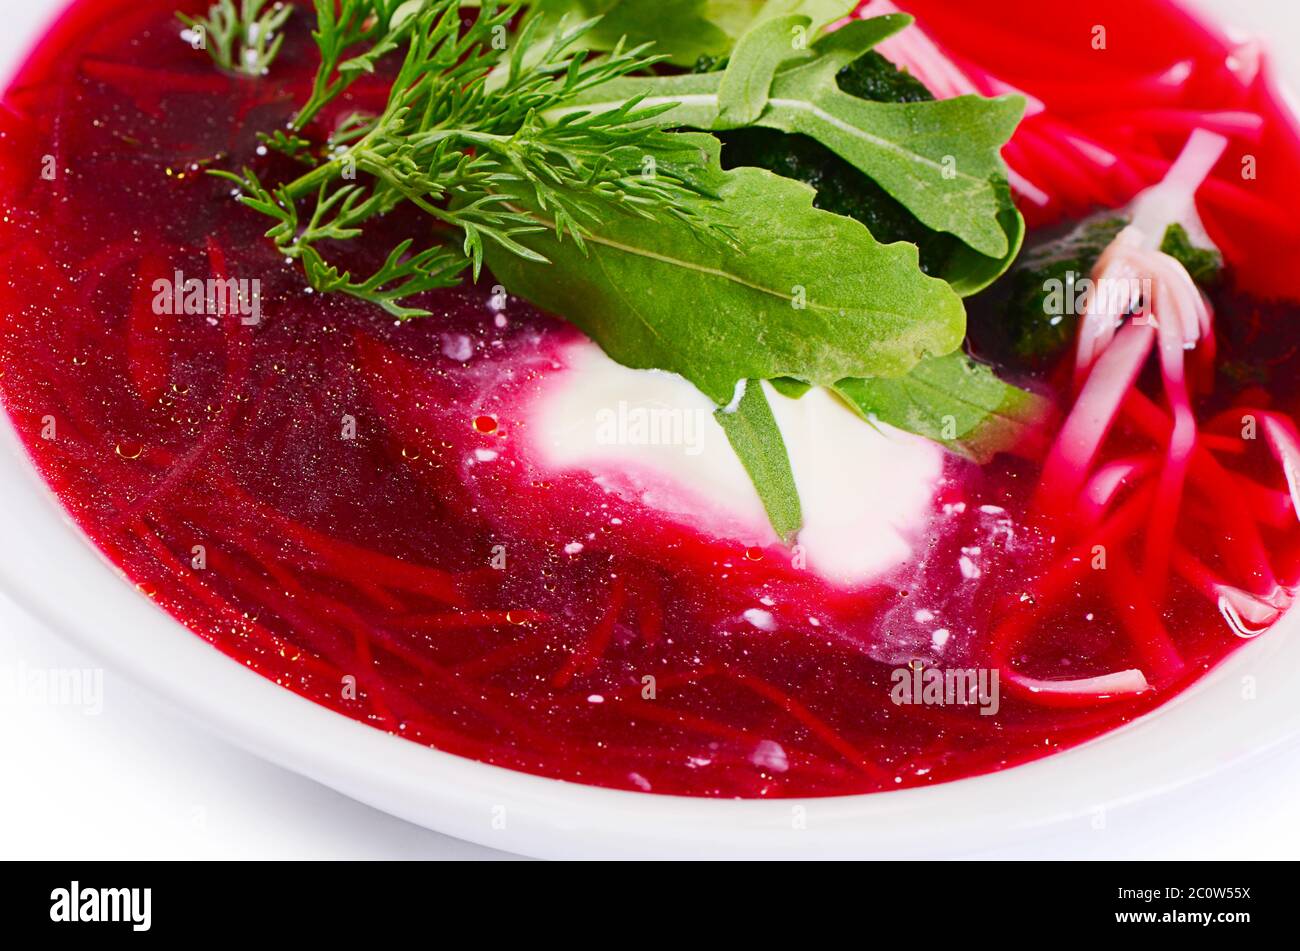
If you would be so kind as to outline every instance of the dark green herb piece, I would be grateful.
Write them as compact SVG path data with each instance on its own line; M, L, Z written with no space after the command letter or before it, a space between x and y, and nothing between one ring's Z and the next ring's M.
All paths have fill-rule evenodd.
M806 47L791 44L791 32L808 28L808 18L800 16L785 16L767 20L755 26L740 39L732 53L728 68L723 72L718 91L719 128L739 128L755 122L766 108L774 79L778 70L791 61L808 59L813 55Z
M1203 288L1214 287L1221 279L1223 267L1223 257L1217 250L1196 247L1185 227L1177 222L1168 226L1162 240L1161 251L1173 257L1183 265L1196 283Z
M1054 364L1073 344L1082 312L1082 292L1097 260L1105 249L1129 222L1111 211L1085 220L1064 236L1027 249L1005 279L1010 296L1005 311L1005 342L999 342L1013 361L1028 368L1045 369Z
M714 414L758 491L772 525L780 538L788 543L802 525L801 505L785 443L760 382L754 380L747 383L745 391L734 410L720 409Z
M933 101L935 97L929 89L918 79L905 70L900 69L878 52L870 51L842 69L837 76L838 85L847 94L870 101L900 103Z
M317 26L312 35L320 53L321 61L311 95L292 123L294 129L303 129L331 102L364 74L373 73L378 62L399 49L422 23L431 10L436 14L446 13L447 5L436 0L315 0ZM500 17L497 4L487 4L480 22L504 30L510 19ZM438 66L449 67L450 63L442 62ZM454 14L459 17L459 4Z
M812 389L811 385L788 377L778 377L769 381L774 390L780 394L791 399L799 399Z
M1009 299L1006 306L1004 339L994 342L1012 361L1029 369L1040 370L1053 366L1072 346L1086 302L1084 292L1098 258L1130 220L1122 213L1104 211L1079 223L1063 236L1027 249L1005 280ZM1178 223L1167 227L1160 250L1178 260L1201 288L1211 289L1220 279L1223 263L1219 252L1194 246L1186 229Z
M983 463L997 454L1030 443L1050 409L1050 404L1039 396L1001 381L988 367L959 352L923 361L904 378L844 380L833 389L865 419L883 421L900 429L930 438L959 454Z

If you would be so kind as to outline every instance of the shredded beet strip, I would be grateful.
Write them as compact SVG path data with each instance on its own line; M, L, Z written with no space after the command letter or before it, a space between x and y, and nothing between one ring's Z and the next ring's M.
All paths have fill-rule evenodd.
M616 624L622 611L625 598L625 584L621 576L614 578L611 585L607 608L598 623L588 634L579 648L575 650L563 668L555 674L551 682L558 688L566 687L574 676L584 676L592 672L608 647Z
M1219 439L1224 447L1238 453L1246 452L1247 440L1239 433L1248 418L1254 418L1257 424L1263 420L1265 440L1282 469L1287 485L1286 492L1269 488L1242 474L1234 473L1233 477L1246 498L1246 503L1261 522L1276 528L1285 528L1300 522L1300 508L1295 477L1296 467L1300 462L1300 439L1291 420L1283 415L1268 410L1246 406L1238 406L1217 415L1207 424L1207 428L1238 430L1237 436L1217 436L1211 433L1205 435L1205 440Z
M358 680L370 686L368 692L380 713L391 724L399 719L410 720L410 716L396 717L383 701L384 685L372 681L370 673L375 664L371 649L372 639L378 639L378 646L429 676L436 677L445 683L451 678L456 692L491 719L491 707L469 697L474 692L461 687L459 679L420 654L388 637L381 628L370 624L350 608L316 589L309 595L292 572L279 567L274 555L256 540L244 536L240 544L258 557L260 562L284 589L293 594L300 603L314 605L325 618L351 635L356 653L354 664L334 662L338 667L337 673L356 667ZM214 555L223 572L231 574L244 588L259 591L264 601L275 606L276 612L307 630L318 627L270 586L239 568L219 554ZM494 718L517 732L528 732L516 718L500 713Z
M1288 418L1280 414L1261 410L1257 412L1263 423L1264 433L1269 444L1282 469L1293 504L1293 509L1300 513L1300 438L1297 434L1294 423Z
M1096 111L1099 102L1130 102L1141 103L1147 107L1177 107L1183 104L1189 79L1198 67L1193 60L1181 60L1159 72L1131 78L1091 74L1087 83L1060 81L1050 78L1036 77L1032 85L1036 93L1046 101L1054 113L1062 112L1074 115L1086 115Z
M210 565L245 590L257 592L260 598L285 619L305 630L319 630L319 625L290 601L305 601L303 589L287 572L278 572L276 581L288 588L289 595L282 594L264 580L238 566L234 560L219 550L211 549L208 556ZM374 662L367 630L363 626L360 630L344 628L352 637L354 656L349 659L330 657L337 669L336 676L352 672L359 684L365 685L377 713L390 727L398 721L385 699L385 692L391 688L374 673Z
M1201 186L1199 197L1222 214L1246 227L1261 228L1281 236L1300 238L1300 226L1274 205L1247 190L1218 178L1209 178ZM1127 154L1124 158L1141 171L1155 178L1163 175L1173 165L1166 160L1138 154ZM1221 242L1223 235L1217 235Z
M357 648L357 660L361 666L357 675L359 682L364 677L369 678L375 664L371 650L372 640L375 646L396 657L424 675L434 678L490 721L499 723L542 748L554 745L550 741L507 711L515 705L508 695L478 687L472 687L424 654L409 647L387 634L381 626L371 625L351 608L314 590L310 599L290 573L280 572L277 576L278 581L288 580L291 589L305 601L315 604L318 611L325 619L352 635ZM283 603L283 599L278 596L262 582L235 568L236 573L242 574L245 583L261 588L265 597ZM231 570L232 566L227 563L223 570ZM307 629L317 626L308 621Z
M205 432L163 476L149 493L131 505L123 517L130 518L147 511L170 493L228 436L238 405L239 397L247 385L251 360L252 336L251 329L237 315L227 314L224 319L226 351L226 367L225 382L217 417ZM222 283L229 277L224 253L213 239L208 239L208 254L213 277Z
M1235 483L1242 494L1244 504L1258 522L1271 528L1281 530L1294 527L1297 521L1296 510L1290 494L1267 487L1248 477L1240 474L1234 474Z
M351 666L369 678L376 665L371 645L373 627L349 607L317 589L308 594L292 572L279 565L274 557L263 546L246 542L247 549L286 591L287 595L296 601L310 604L312 613L318 618L341 629L351 637L355 654ZM219 552L216 559L226 567L222 570L240 572L243 576L245 585L259 586L263 592L263 596L285 608L291 608L287 601L266 584L249 573L240 571ZM308 622L308 629L319 626ZM301 612L293 611L301 618Z
M512 626L542 623L549 620L549 615L543 612L528 610L472 610L455 612L409 615L395 618L387 623L396 629L417 631Z
M1035 505L1050 522L1071 511L1082 486L1084 502L1094 518L1134 470L1112 464L1086 482L1120 411L1166 448L1144 540L1143 593L1138 588L1121 556L1107 589L1142 615L1134 637L1144 628L1159 632L1159 606L1164 605L1187 481L1212 496L1225 495L1212 518L1230 507L1229 526L1218 536L1228 564L1242 569L1260 597L1272 604L1292 599L1292 592L1279 590L1251 508L1199 439L1186 366L1188 349L1200 348L1192 379L1211 387L1215 344L1212 308L1181 263L1153 248L1166 222L1194 212L1197 194L1215 184L1210 177L1230 144L1225 137L1197 126L1159 184L1141 194L1133 204L1133 221L1103 252L1091 274L1100 289L1091 295L1079 330L1075 372L1081 392L1047 460ZM1286 474L1293 508L1300 511L1300 439L1289 419L1262 411L1262 426L1270 447ZM1151 347L1150 315L1154 321L1168 417L1137 390L1137 379ZM1142 640L1148 647L1146 666L1158 674L1172 672L1173 664L1163 647ZM1139 293L1147 312L1138 313L1134 277L1148 285ZM1230 593L1225 596L1231 608L1241 599ZM1244 552L1233 542L1244 534ZM1142 607L1135 602L1139 594L1148 598Z
M710 665L692 671L656 676L656 694L721 676L741 685L784 709L801 724L825 742L852 766L884 784L891 777L861 757L862 753L845 740L840 734L778 688L761 678L731 669L724 665ZM757 739L750 731L688 713L677 708L664 706L658 701L641 700L642 685L636 684L603 693L604 705L619 708L627 707L626 714L631 719L642 718L716 735L740 742L753 743ZM812 761L823 761L815 754L793 747L786 750L788 755L800 754ZM585 697L575 697L569 701L573 706L586 706L588 702Z
M1137 646L1138 652L1149 681L1170 682L1182 674L1184 662L1154 605L1160 602L1152 598L1144 588L1147 579L1139 580L1120 548L1116 547L1109 551L1107 568L1102 574L1110 597L1132 643Z
M1212 503L1212 511L1227 531L1216 536L1224 555L1252 588L1262 594L1275 589L1277 584L1263 540L1251 511L1246 506L1235 479L1202 447L1193 453L1189 477L1192 485L1204 493ZM1168 440L1172 425L1162 410L1135 388L1125 396L1124 410L1126 419L1148 437L1161 442Z
M1196 319L1187 308L1193 305L1188 298L1199 297L1199 292L1182 267L1166 268L1168 281L1159 283L1155 305L1158 328L1159 353L1167 399L1172 409L1174 422L1167 445L1167 454L1146 536L1144 580L1150 587L1150 598L1156 604L1162 604L1165 598L1170 556L1190 460L1197 442L1197 427L1187 388L1184 367L1185 330L1188 321ZM1174 282L1184 278L1188 286L1174 289ZM1153 269L1162 262L1152 260Z
M389 589L420 595L452 605L466 607L467 603L457 576L433 567L399 559L315 531L251 497L232 483L209 472L203 472L204 476L218 493L218 502L250 510L295 542L311 557L317 560L338 577L347 580L358 577Z
M1072 200L1108 207L1115 205L1120 198L1111 189L1107 188L1101 173L1106 172L1110 167L1090 160L1088 153L1075 149L1063 148L1056 139L1037 131L1033 124L1027 124L1017 134L1016 139L1029 151L1041 157L1061 188L1072 196ZM1036 163L1035 168L1042 169L1044 165Z
M296 663L300 661L317 675L331 682L337 679L337 668L318 654L308 649L289 642L233 607L231 603L204 584L194 573L184 568L182 559L171 551L161 539L143 520L139 520L129 529L165 570L212 610L233 625L248 630L269 649Z
M149 252L140 258L128 321L127 344L129 375L138 396L144 404L155 403L162 394L170 375L170 353L162 344L164 336L156 330L157 317L153 311L154 292L152 288L155 280L164 276L169 262L157 252Z
M1252 638L1268 629L1278 620L1290 604L1290 596L1264 599L1227 583L1182 546L1174 551L1174 568L1198 591L1217 607L1229 625L1240 638Z
M1082 681L1067 681L1054 684L1025 677L1013 668L1011 658L1019 644L1027 637L1033 624L1061 599L1090 570L1096 547L1100 546L1109 553L1141 524L1154 491L1148 488L1138 492L1097 528L1086 542L1075 546L1030 586L1027 595L1032 606L1026 609L1023 603L1007 605L1001 622L994 627L990 639L989 650L1003 677L1018 695L1047 706L1080 706L1095 702L1117 699L1147 688L1144 677L1140 688L1134 677L1113 675Z
M512 665L542 650L552 643L554 636L550 630L528 633L477 658L459 663L451 666L451 672L467 679L482 679L508 668Z
M744 686L768 700L785 711L859 770L883 783L889 779L888 774L865 758L861 752L849 742L836 730L785 691L758 676L724 667L722 675Z
M1118 414L1125 395L1132 390L1143 365L1155 342L1155 330L1150 324L1137 324L1129 322L1118 334L1096 363L1086 381L1073 410L1061 429L1045 464L1036 501L1037 509L1052 518L1058 518L1071 511L1098 453Z
M456 673L433 661L426 655L409 647L379 628L371 628L371 632L378 648L390 654L425 676L434 679L442 687L454 694L460 702L473 709L486 719L507 729L520 739L525 740L535 748L557 750L561 744L546 733L533 728L527 720L527 711L519 710L519 716L515 712L520 706L510 694L490 688L482 684L471 684Z
M1143 134L1160 133L1188 134L1197 128L1204 128L1222 135L1256 143L1260 141L1264 127L1263 117L1257 113L1246 111L1206 111L1191 109L1167 108L1163 109L1141 109L1123 112L1111 112L1095 113L1087 118L1087 123L1105 131L1135 131Z
M1144 454L1135 457L1113 461L1100 466L1083 491L1081 497L1081 524L1087 528L1095 527L1099 523L1123 489L1134 485L1155 469L1157 458L1154 454Z

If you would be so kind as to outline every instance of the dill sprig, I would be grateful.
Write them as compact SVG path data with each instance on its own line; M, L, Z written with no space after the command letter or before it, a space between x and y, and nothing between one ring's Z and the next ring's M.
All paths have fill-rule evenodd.
M204 16L193 17L178 12L177 17L196 37L219 67L228 71L255 77L265 76L285 41L282 29L294 11L291 3L275 2L267 9L268 0L242 0L237 8L234 0L217 0Z
M317 43L322 53L321 71L304 114L316 118L359 74L358 60L375 65L374 51L405 44L406 52L382 114L345 116L330 137L327 158L295 181L265 186L252 170L222 174L238 183L243 203L276 220L267 234L285 256L300 261L310 284L322 292L343 292L377 304L401 319L428 313L402 303L415 293L458 284L467 269L478 278L487 242L529 261L547 260L518 239L550 228L579 245L611 213L686 222L705 234L726 235L709 213L715 197L706 183L697 148L684 148L685 137L653 128L649 121L670 106L643 109L636 101L593 115L578 110L551 124L539 116L606 82L645 69L660 60L644 45L593 55L581 42L597 21L565 24L543 36L528 23L515 35L505 33L522 4L482 1L473 20L465 23L458 0L341 0L318 0ZM413 239L401 242L373 275L356 277L327 260L321 244L360 238L366 222L407 202L431 218L436 243L415 252ZM304 140L297 133L277 139L281 149L302 158ZM360 41L374 44L345 62L339 57ZM390 33L376 34L382 21Z
M428 0L314 0L318 26L313 34L321 59L311 95L291 124L293 129L301 129L310 123L320 111L364 74L373 73L378 62L398 49L418 24Z

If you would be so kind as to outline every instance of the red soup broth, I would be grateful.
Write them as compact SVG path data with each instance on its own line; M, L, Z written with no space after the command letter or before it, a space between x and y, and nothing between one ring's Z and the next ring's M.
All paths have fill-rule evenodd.
M356 299L315 295L261 235L266 225L205 170L249 164L276 175L255 133L283 126L309 87L316 60L301 12L270 75L257 82L226 77L178 38L174 0L79 0L35 50L0 106L0 391L37 468L89 537L145 595L230 658L321 705L411 741L516 770L608 787L712 797L822 796L872 792L953 780L1041 757L1114 729L1170 698L1242 644L1211 601L1178 576L1163 606L1143 605L1141 583L1106 583L1078 572L1044 605L1042 584L1068 557L1025 516L1040 464L1014 455L984 466L949 457L925 535L908 563L857 590L830 587L779 548L758 549L710 537L599 489L587 473L544 471L526 453L527 407L578 332L517 300L493 301L490 281L427 296L432 317L402 324ZM951 3L908 3L955 56L987 66L1046 104L1014 144L1049 200L1025 207L1035 227L1124 201L1162 175L1187 131L1145 113L1197 109L1252 112L1264 121L1249 141L1234 141L1224 172L1201 195L1208 226L1230 255L1240 289L1217 315L1225 349L1238 357L1294 351L1300 336L1287 306L1256 304L1244 291L1273 297L1296 272L1295 135L1273 100L1266 70L1247 80L1224 71L1227 45L1163 2L1103 2L1104 16L1064 1L983 3L976 18ZM1135 612L1171 641L1181 664L1147 674L1152 688L1134 698L1059 705L1003 689L996 716L969 705L895 704L890 694L900 668L991 668L1004 659L1033 678L1079 678L1144 666L1149 643L1131 621ZM260 279L262 321L155 313L153 283L182 274ZM1082 195L1035 150L1062 131L1105 143L1120 161L1104 168L1073 159L1092 190ZM1230 570L1208 537L1222 534L1204 498L1186 505L1179 536L1212 570ZM1282 578L1294 576L1294 514L1258 528ZM1284 503L1286 485L1267 455L1250 450L1227 462ZM367 249L385 248L427 224L399 212L377 227ZM366 79L346 97L345 110L382 103L382 81ZM1033 611L1027 633L998 646L995 621ZM1087 41L1093 22L1108 23L1112 45L1100 69ZM1235 182L1228 167L1247 148L1260 159L1257 179ZM1251 396L1290 412L1296 399L1291 382ZM962 553L977 547L984 557L978 578L959 568ZM1220 388L1203 409L1209 415L1238 397ZM744 618L761 605L774 621L759 628ZM1179 63L1189 63L1176 84L1158 79ZM1131 529L1115 548L1138 544Z

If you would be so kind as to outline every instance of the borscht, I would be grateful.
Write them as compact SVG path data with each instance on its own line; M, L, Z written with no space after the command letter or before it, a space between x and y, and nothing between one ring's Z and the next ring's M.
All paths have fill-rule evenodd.
M1300 584L1300 314L1294 276L1300 272L1300 133L1262 45L1226 36L1166 0L756 2L662 5L645 0L315 0L73 0L0 99L0 397L34 464L72 518L138 591L234 661L322 706L413 743L542 777L649 793L736 798L852 795L928 785L1010 768L1095 738L1157 708L1289 612Z

